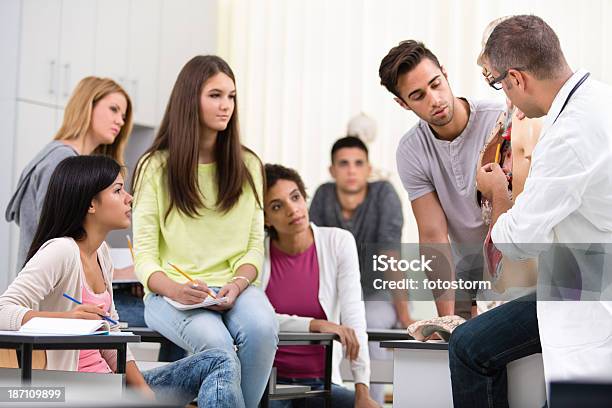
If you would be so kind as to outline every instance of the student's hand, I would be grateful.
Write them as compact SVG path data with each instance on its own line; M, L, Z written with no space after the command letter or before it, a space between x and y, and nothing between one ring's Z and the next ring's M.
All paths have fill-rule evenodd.
M182 284L175 283L175 287L172 294L171 299L183 304L187 305L199 303L203 301L208 295L209 289L206 283L200 280L196 279L197 284L188 281Z
M477 187L484 197L491 200L494 194L502 192L507 195L508 183L507 176L501 167L496 163L488 163L479 169L476 176Z
M217 311L225 311L231 309L234 305L237 298L241 292L238 284L234 282L230 282L223 286L216 295L218 298L227 297L227 302L223 303L209 307L209 309Z
M83 304L77 306L70 311L65 313L64 318L82 319L97 320L102 319L101 315L102 316L109 316L109 313L103 309L104 304L95 305L93 304Z
M354 408L380 408L380 405L371 398L370 396L368 387L361 383L357 383L359 384L355 384L355 403Z
M407 328L410 325L416 321L412 319L411 320L410 314L405 304L401 304L403 305L396 305L397 322L397 326L398 326L403 329Z
M343 325L339 325L325 320L313 319L310 323L310 331L315 332L336 334L340 337L340 341L346 349L346 357L350 360L355 360L358 356L360 344L353 329Z

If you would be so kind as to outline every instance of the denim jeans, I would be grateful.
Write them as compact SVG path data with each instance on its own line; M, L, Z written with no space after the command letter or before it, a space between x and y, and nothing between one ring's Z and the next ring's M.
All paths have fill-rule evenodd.
M193 353L213 348L217 348L237 354L241 367L241 386L246 407L255 408L259 404L269 378L278 342L278 322L274 311L264 293L258 288L250 286L238 297L232 309L224 312L218 312L202 308L184 311L177 310L165 301L162 296L151 294L145 297L145 319L149 327L157 331L176 344Z
M332 383L332 407L337 408L353 408L355 403L355 392L344 387ZM310 386L312 390L322 390L324 387L324 379L320 378L309 379L291 378L293 379L277 378L277 384L297 384ZM269 408L290 408L294 405L292 400L277 400L273 401L270 401ZM305 398L307 408L320 408L324 407L324 398Z
M504 304L482 314L456 328L452 334L449 343L449 359L454 407L460 408L465 407L473 408L488 407L508 407L506 365L515 360L537 353L541 353L541 349L537 321L535 295L530 295Z
M230 353L226 351L217 349L213 349L198 353L167 365L143 372L143 378L161 400L169 399L183 406L196 398L198 407L205 407L240 408L245 406L240 386L240 365L234 353Z
M147 327L144 317L144 305L143 300L139 297L132 295L129 290L114 290L113 299L117 312L122 322L127 322L129 327ZM170 362L179 360L186 355L185 350L178 346L170 342L165 342L161 344L159 355L159 361Z

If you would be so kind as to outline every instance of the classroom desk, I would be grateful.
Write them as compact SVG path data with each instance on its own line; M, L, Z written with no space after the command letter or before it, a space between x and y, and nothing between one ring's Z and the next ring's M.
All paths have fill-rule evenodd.
M260 404L260 407L267 408L270 400L276 400L299 399L317 397L323 397L325 402L324 405L327 408L331 408L331 380L333 347L333 341L339 338L337 335L324 333L307 333L279 332L279 346L304 345L323 345L325 348L325 382L324 389L319 391L310 391L294 394L285 394L277 395L269 393L269 385L267 386Z
M394 359L394 366L393 373L394 385L393 390L394 406L401 407L412 406L453 407L448 354L448 343L441 341L434 341L422 342L414 340L406 341L381 341L381 347L393 349ZM537 407L543 406L546 398L541 354L536 354L512 362L507 366L508 378L508 402L510 408Z
M371 374L370 379L370 384L393 384L393 362L392 355L390 359L374 359L371 354L370 359ZM380 341L399 340L412 340L412 338L405 329L367 329L368 341L376 343L377 348ZM340 370L343 381L354 382L349 360L344 358L341 363Z
M70 350L93 349L113 349L117 350L117 374L124 374L126 370L126 357L127 343L140 342L140 336L136 335L123 334L117 335L89 335L67 336L31 335L1 333L0 336L0 348L15 349L20 355L21 380L23 385L31 384L32 374L32 354L33 350Z

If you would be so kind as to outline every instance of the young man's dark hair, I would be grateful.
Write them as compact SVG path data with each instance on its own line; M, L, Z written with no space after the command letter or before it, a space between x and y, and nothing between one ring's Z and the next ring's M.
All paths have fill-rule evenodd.
M382 60L379 69L379 76L381 80L381 85L385 86L387 90L399 98L401 98L399 91L397 87L398 78L405 73L410 71L420 63L423 58L427 58L434 62L440 69L441 67L438 58L421 42L413 40L407 40L399 43L396 47L392 48L386 56Z
M518 15L510 18L498 24L492 32L487 41L482 58L487 60L489 66L502 74L507 70L512 68L531 72L537 79L543 80L556 78L562 68L567 65L558 37L549 25L539 17L532 15Z
M334 156L337 151L343 148L358 148L362 150L366 153L366 157L368 157L368 151L367 147L363 141L359 138L355 136L347 136L337 140L332 146L331 155L331 162L334 163Z

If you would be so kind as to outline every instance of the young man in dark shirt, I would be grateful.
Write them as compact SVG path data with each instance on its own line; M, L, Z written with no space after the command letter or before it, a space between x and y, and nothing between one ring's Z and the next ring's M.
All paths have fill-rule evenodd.
M406 328L412 322L409 314L406 294L390 294L373 288L365 263L366 244L382 246L398 247L401 241L403 218L400 200L393 186L387 181L367 182L371 172L367 146L358 137L348 136L336 141L332 147L330 173L335 181L323 184L316 191L309 210L311 221L319 226L336 227L348 230L352 233L358 245L368 328L388 329L398 326ZM370 344L370 354L373 359L386 359L385 350L380 349L377 344ZM382 404L383 388L372 384L371 393L373 399Z

